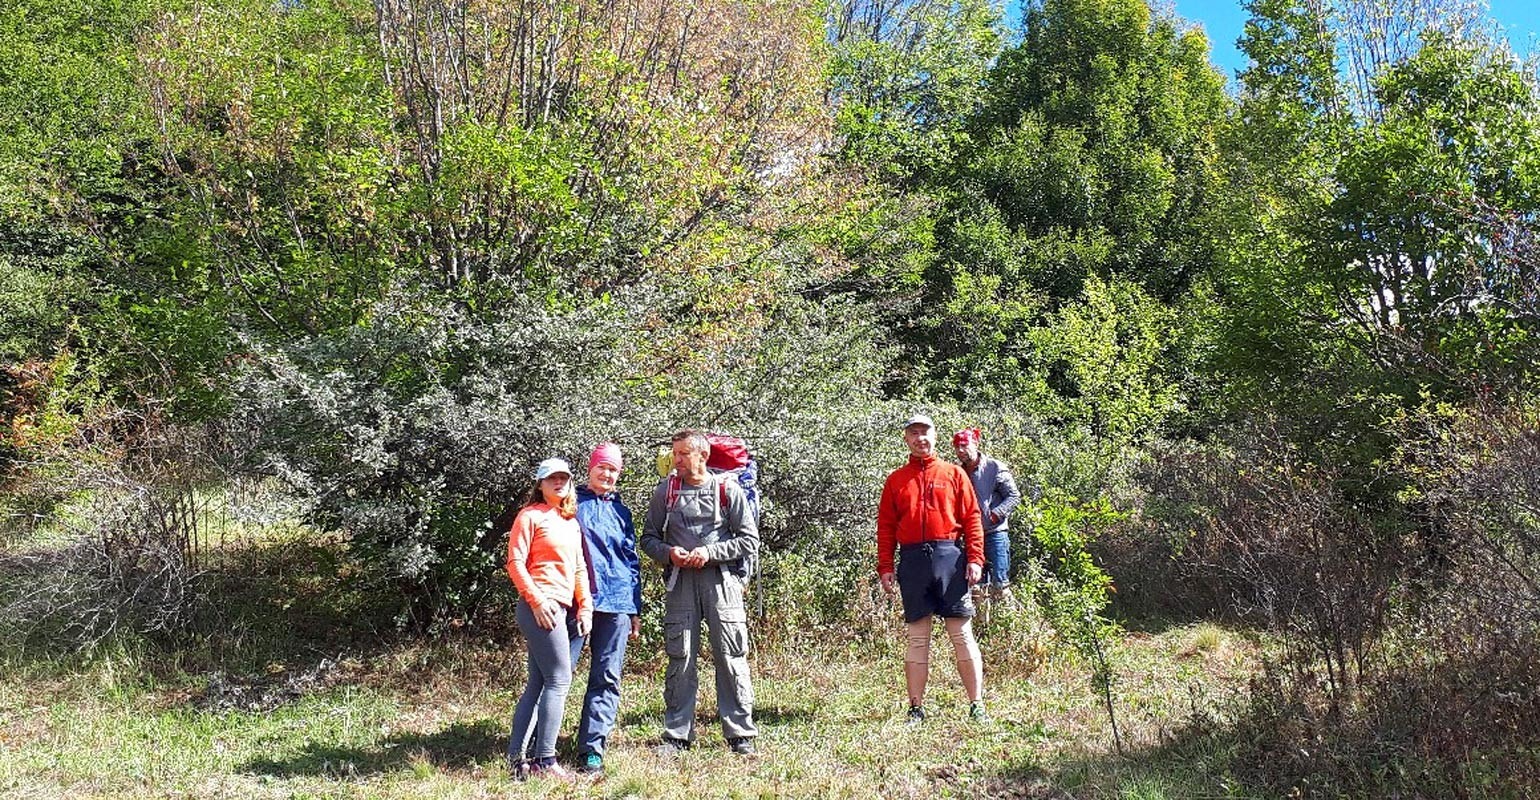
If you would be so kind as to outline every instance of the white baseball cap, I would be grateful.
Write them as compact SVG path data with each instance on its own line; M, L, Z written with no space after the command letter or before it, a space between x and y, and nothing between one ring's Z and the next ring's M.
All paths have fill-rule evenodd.
M911 426L918 424L922 424L932 429L936 428L933 421L928 415L922 414L913 414L900 428L906 430Z
M542 480L554 474L564 474L571 475L572 471L568 462L560 458L548 458L539 463L536 468L534 476L535 480Z

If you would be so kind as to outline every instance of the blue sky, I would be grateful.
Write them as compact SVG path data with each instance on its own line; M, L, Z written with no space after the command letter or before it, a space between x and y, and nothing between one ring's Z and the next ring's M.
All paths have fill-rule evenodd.
M1183 19L1203 27L1210 41L1212 61L1232 82L1237 72L1246 66L1246 59L1235 46L1241 35L1247 15L1241 7L1240 0L1172 0L1176 14ZM1497 21L1514 50L1522 56L1540 53L1540 0L1487 0L1490 16ZM1007 23L1014 28L1020 25L1022 0L1004 0Z
M1238 0L1175 0L1174 5L1177 15L1184 19L1202 25L1210 40L1212 51L1211 59L1230 79L1246 65L1245 57L1234 46L1241 35L1246 16ZM1502 27L1508 40L1516 52L1524 55L1538 51L1536 39L1540 34L1540 0L1488 0L1491 15Z

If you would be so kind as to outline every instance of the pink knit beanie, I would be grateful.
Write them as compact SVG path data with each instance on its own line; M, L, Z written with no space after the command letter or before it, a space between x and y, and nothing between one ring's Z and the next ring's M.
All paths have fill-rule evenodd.
M594 448L589 460L589 470L602 463L609 463L619 470L623 465L622 453L618 445L611 442L606 442L598 445Z

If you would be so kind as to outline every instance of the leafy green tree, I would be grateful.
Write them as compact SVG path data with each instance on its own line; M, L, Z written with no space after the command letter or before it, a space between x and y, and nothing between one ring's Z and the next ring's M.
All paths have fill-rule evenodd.
M1001 22L994 4L977 0L958 2L915 0L897 3L850 0L831 6L829 25L834 50L828 68L829 92L842 160L867 166L878 178L912 189L942 174L967 140L962 128L982 103L984 78L1003 45Z
M971 144L950 175L952 189L938 232L938 255L927 277L929 299L941 312L917 324L906 340L925 349L934 366L929 382L949 392L992 400L1020 395L1032 344L1025 332L1059 305L1080 296L1089 277L1131 279L1157 300L1169 303L1209 270L1214 259L1202 215L1215 187L1218 130L1229 108L1221 76L1209 65L1207 43L1198 30L1181 31L1175 18L1156 13L1140 0L1050 0L1027 8L1022 43L1006 50L988 75L984 104L968 125Z
M618 439L638 456L681 424L714 424L754 435L744 422L812 417L804 403L863 397L876 372L848 312L823 320L798 292L821 268L795 233L825 217L824 196L808 187L803 163L822 124L817 85L821 54L813 10L737 3L534 3L505 6L337 2L294 6L273 20L262 3L225 6L222 26L167 16L149 44L147 58L169 90L156 94L189 197L186 216L167 229L204 255L209 299L240 345L230 427L249 468L281 476L307 500L314 523L345 532L369 574L403 596L403 622L430 624L474 610L498 581L487 578L502 534L486 522L525 489L528 464L553 452L577 459L594 440ZM826 387L786 395L804 367L830 377Z
M1519 386L1528 380L1533 325L1513 278L1530 274L1499 219L1522 226L1536 212L1535 127L1540 116L1535 83L1483 37L1461 39L1430 31L1401 61L1378 65L1371 103L1347 102L1349 77L1335 70L1335 44L1322 12L1280 3L1257 3L1246 44L1255 65L1243 75L1242 125L1229 134L1238 156L1226 173L1230 188L1213 218L1230 242L1223 250L1222 289L1226 301L1218 356L1242 396L1261 402L1283 401L1330 424L1304 426L1320 433L1350 420L1363 431L1385 409L1416 402L1426 388L1453 398L1493 385ZM1363 438L1338 430L1346 440Z

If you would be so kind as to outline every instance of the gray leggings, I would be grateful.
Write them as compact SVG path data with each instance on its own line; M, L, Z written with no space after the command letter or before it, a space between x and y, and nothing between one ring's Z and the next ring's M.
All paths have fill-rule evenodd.
M532 609L520 598L516 611L516 622L526 640L528 653L528 681L514 711L507 753L509 760L553 758L556 752L556 744L572 675L571 644L577 637L577 619L572 607L566 608L565 620L560 619L552 630L544 630L537 624Z

